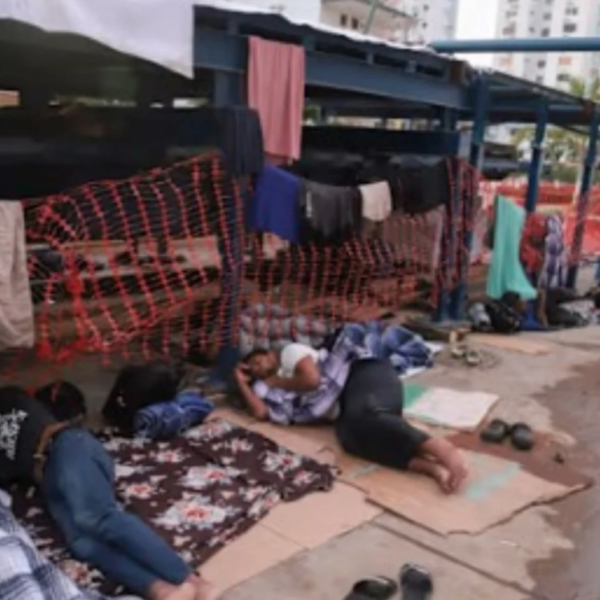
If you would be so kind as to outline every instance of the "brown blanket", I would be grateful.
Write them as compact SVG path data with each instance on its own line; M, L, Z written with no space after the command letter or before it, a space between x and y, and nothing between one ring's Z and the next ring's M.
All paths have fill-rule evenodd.
M191 430L182 438L168 442L159 442L112 437L106 437L105 445L115 458L118 496L126 508L141 517L152 526L195 568L266 515L280 500L292 501L312 492L329 490L335 481L331 467L290 452L263 436L218 419ZM121 593L119 587L104 579L99 572L72 559L60 540L60 535L43 509L41 498L32 490L14 490L13 495L13 509L42 553L58 564L82 586L108 594Z

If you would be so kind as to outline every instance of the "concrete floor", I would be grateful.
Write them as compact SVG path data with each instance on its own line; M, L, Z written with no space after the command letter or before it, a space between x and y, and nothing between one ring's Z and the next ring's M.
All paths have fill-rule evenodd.
M523 600L528 599L561 600L598 600L600 596L600 576L596 574L600 545L600 503L596 502L598 491L594 488L554 505L531 508L508 522L477 536L457 535L443 538L386 513L369 523L314 550L298 554L277 566L235 587L226 594L226 600L263 600L285 598L289 600L334 600L343 598L354 581L364 575L381 573L393 577L404 562L417 562L429 568L434 575L437 592L434 597L445 600ZM565 432L559 438L565 443L578 442L567 453L567 461L594 476L600 459L600 423L596 424L598 410L594 401L600 378L600 328L593 328L554 334L538 334L532 338L549 346L551 352L545 356L529 356L515 352L493 351L500 360L493 368L475 370L450 364L440 365L421 378L425 382L464 390L475 389L499 393L502 399L495 412L510 421L525 420L537 429ZM582 448L579 442L599 440L596 447ZM583 413L580 419L574 418L579 412Z
M354 581L368 574L395 575L405 562L419 562L433 573L437 590L434 598L446 600L598 600L600 596L600 570L597 566L600 553L600 490L595 487L554 505L530 508L507 523L477 536L458 535L442 538L389 514L380 515L368 523L313 550L298 553L276 567L246 581L228 591L224 600L336 600L344 597ZM568 462L594 477L600 463L600 422L596 400L600 382L600 328L591 327L580 330L531 336L536 342L549 345L550 353L544 356L531 356L512 351L491 350L498 360L494 367L474 369L458 366L448 359L420 378L425 383L466 390L473 389L498 393L502 399L494 413L513 422L523 420L540 430L563 432L560 440L573 445L567 453ZM116 366L104 367L94 358L82 362L62 375L86 388L91 405L98 407L105 398L117 370ZM37 383L32 373L22 370L20 379L29 386Z

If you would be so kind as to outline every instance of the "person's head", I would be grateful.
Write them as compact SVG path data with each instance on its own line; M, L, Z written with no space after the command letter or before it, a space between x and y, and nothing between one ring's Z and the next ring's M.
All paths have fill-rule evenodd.
M272 351L261 349L256 349L251 352L245 357L243 362L246 365L251 376L256 379L266 379L276 374L278 367L278 357L276 353Z
M75 385L67 381L57 381L40 388L35 392L34 397L50 411L56 419L62 422L67 422L78 423L83 421L87 415L87 411L85 397L82 391Z

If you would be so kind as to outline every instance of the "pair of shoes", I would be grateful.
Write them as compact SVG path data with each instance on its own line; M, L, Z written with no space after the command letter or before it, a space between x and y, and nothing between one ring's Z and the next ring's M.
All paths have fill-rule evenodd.
M433 592L433 582L430 574L423 567L412 564L407 564L402 567L399 576L399 585L392 579L382 576L371 577L360 581L354 585L346 600L390 600L400 590L402 600L427 600Z
M522 451L529 451L534 447L535 443L534 434L530 426L524 423L517 423L511 426L501 419L494 419L489 424L481 433L480 437L484 442L498 444L502 444L508 437L515 449Z

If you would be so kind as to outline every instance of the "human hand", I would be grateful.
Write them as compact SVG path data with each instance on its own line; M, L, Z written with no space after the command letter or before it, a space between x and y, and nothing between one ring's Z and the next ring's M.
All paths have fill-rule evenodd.
M235 379L238 384L248 384L250 379L250 374L247 365L239 364L236 368L234 373Z

